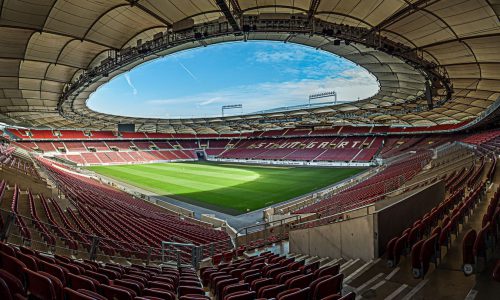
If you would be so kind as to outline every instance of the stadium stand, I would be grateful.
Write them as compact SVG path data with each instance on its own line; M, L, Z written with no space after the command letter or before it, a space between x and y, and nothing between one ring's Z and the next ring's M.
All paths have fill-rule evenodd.
M201 0L195 1L92 1L56 0L48 1L2 1L0 9L1 60L0 135L0 298L44 300L188 300L487 299L498 299L500 276L500 138L499 57L500 33L498 1L481 0L399 1L388 0L284 1ZM89 97L103 84L141 64L178 51L225 42L264 40L303 45L345 58L364 69L378 81L377 93L365 99L344 101L344 85L334 92L335 102L310 102L333 92L310 95L308 104L259 111L247 114L177 118L144 118L116 115L120 110L112 105L109 113L94 111L88 104ZM278 169L276 175L291 180L281 169L339 167L360 173L282 202L236 216L215 210L211 202L203 207L187 193L163 196L91 171L87 166L163 163L205 160L234 167ZM193 182L194 189L208 189L221 198L227 191L215 183ZM235 184L231 189L242 191L253 184ZM299 73L308 79L312 69L305 67ZM261 177L269 187L276 179ZM138 132L118 132L124 128L136 128ZM292 59L302 59L302 54L294 51ZM122 166L115 169L141 169L136 166ZM263 188L260 199L272 193ZM232 202L243 201L228 192ZM192 182L177 174L178 182ZM161 166L144 166L157 172ZM182 169L195 163L177 164ZM350 76L347 72L337 79L343 80Z

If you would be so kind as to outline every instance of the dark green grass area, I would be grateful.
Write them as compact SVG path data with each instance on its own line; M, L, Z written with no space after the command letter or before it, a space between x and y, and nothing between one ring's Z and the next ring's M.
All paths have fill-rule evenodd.
M102 166L89 167L89 169L103 175L161 195L170 197L193 204L233 215L237 215L279 203L313 191L343 180L364 170L359 168L314 168L279 166L264 166L233 164L199 163L160 163L158 164Z

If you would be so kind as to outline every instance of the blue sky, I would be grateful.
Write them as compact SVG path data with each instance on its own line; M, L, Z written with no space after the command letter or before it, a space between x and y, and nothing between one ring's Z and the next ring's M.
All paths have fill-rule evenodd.
M127 116L168 118L213 116L220 115L221 105L242 104L244 109L233 110L230 114L248 113L285 106L307 104L309 94L335 90L342 101L351 101L368 97L378 92L378 84L375 78L365 70L344 59L326 52L303 46L288 43L266 42L239 42L222 44L181 52L143 64L128 72L114 78L91 95L88 104L90 108L102 112Z

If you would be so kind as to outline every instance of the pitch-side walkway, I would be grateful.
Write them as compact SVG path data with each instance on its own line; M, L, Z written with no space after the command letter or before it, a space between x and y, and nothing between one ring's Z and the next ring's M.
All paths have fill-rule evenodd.
M209 214L226 221L232 227L238 230L244 227L250 226L264 221L262 209L240 215L234 216L199 206L194 205L178 200L166 196L158 195L152 192L114 179L100 174L94 173L95 176L100 177L115 184L116 186L125 188L130 193L138 193L165 202L193 211L196 218L200 218L202 214Z

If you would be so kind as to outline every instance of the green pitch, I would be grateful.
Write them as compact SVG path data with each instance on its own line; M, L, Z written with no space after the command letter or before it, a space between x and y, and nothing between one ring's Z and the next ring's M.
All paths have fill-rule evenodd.
M228 164L202 163L161 163L157 164L102 166L89 167L89 169L108 177L124 182L155 193L173 198L196 205L227 213L232 215L236 215L262 208L274 204L285 201L332 184L354 175L363 170L358 168L306 168L282 166L260 166Z

